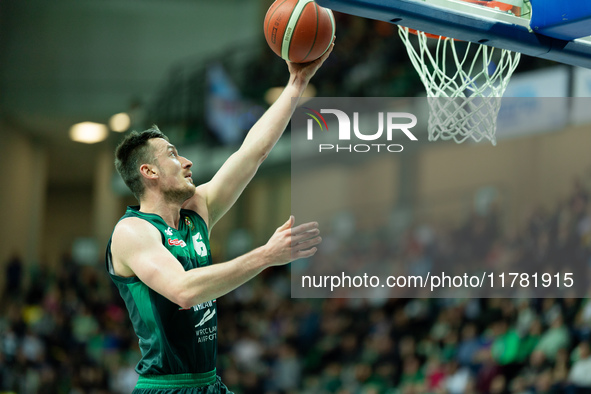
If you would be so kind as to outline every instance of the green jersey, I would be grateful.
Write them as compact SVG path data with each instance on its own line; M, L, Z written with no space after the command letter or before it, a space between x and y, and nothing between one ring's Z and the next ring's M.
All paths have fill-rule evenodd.
M142 357L135 370L141 375L197 374L215 371L217 351L217 330L216 299L205 302L187 309L183 309L147 286L136 277L121 277L116 275L113 270L110 240L106 249L107 268L127 307L135 332L138 337ZM159 215L140 212L138 207L129 207L122 218L134 217L149 221L161 234L162 243L187 271L212 264L207 226L202 218L194 211L182 209L178 229L171 228Z

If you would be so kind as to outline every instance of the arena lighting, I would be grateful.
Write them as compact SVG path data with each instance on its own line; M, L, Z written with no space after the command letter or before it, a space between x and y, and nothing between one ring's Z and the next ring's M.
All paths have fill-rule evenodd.
M284 87L272 87L274 88L269 88L265 94L264 98L268 105L272 105L278 98L284 89ZM302 97L299 102L300 104L304 103L308 99L316 96L317 91L314 85L310 83L306 88L302 95Z
M71 140L78 142L89 144L100 142L106 139L108 135L108 129L106 125L92 122L82 122L73 125L70 129L69 133Z
M128 130L130 126L131 122L130 116L126 113L119 113L112 116L109 121L109 126L112 131L117 132L124 132Z

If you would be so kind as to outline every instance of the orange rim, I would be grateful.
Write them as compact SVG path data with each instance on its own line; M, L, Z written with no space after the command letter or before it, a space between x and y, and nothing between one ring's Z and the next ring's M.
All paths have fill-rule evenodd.
M481 5L484 6L491 8L497 8L502 11L508 11L512 10L513 6L513 5L501 2L502 1L496 1L470 0L461 0L465 2Z
M506 12L511 11L517 16L521 16L521 11L520 7L515 6L499 1L491 0L493 1L477 0L462 0L462 1L483 6L500 10ZM447 37L424 32L423 32L427 38L434 39L446 39ZM408 28L409 32L413 34L418 35L418 31L416 29L412 29ZM452 39L455 41L460 41L456 39Z
M423 33L424 33L427 38L434 39L445 39L448 37L437 35L435 35L430 33L422 32ZM416 35L418 35L419 31L415 29L408 28L408 31L413 34ZM456 41L458 40L454 39L452 39Z

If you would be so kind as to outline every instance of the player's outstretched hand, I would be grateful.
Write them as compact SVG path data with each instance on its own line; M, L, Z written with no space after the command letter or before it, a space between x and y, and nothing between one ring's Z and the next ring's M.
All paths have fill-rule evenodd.
M319 58L311 62L303 63L294 63L287 61L288 68L291 75L296 77L300 76L307 82L311 79L316 72L322 65L326 59L330 56L335 44L334 44L336 37L334 37L333 41L327 51Z
M318 222L312 222L306 223L293 227L296 219L291 215L287 222L278 228L265 246L270 265L282 265L298 259L313 256L317 250L316 246L323 240L319 235Z

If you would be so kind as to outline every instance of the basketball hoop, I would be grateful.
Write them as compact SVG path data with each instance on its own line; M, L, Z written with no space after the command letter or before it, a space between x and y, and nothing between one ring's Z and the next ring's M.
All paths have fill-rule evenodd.
M457 143L461 143L471 138L476 141L487 139L496 146L495 132L497 120L502 98L510 79L520 60L520 53L469 42L458 41L448 37L438 36L419 31L414 31L399 25L399 34L408 52L410 59L426 90L429 104L429 120L428 125L429 141L453 139ZM501 3L497 1L487 2L467 0L472 3ZM499 12L511 12L512 6Z

